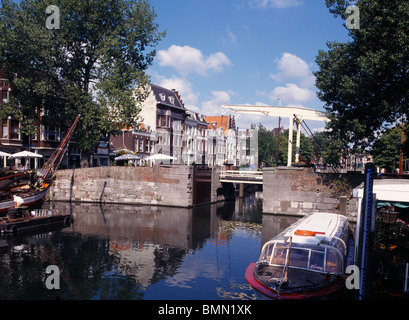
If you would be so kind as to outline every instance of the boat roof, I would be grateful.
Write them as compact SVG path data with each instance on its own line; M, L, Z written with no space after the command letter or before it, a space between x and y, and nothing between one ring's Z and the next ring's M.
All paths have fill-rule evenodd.
M322 212L316 212L299 221L301 223L296 224L285 233L284 237L288 239L292 237L292 242L310 245L319 245L324 240L331 241L335 237L339 237L338 232L343 223L348 223L347 218L344 216L339 214Z

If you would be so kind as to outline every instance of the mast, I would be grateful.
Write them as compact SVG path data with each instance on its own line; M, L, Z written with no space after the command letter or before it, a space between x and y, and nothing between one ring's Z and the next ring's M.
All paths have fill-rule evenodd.
M66 150L67 150L69 142L73 134L80 117L80 113L76 118L74 122L71 127L67 133L65 137L56 150L53 155L44 165L41 169L41 174L44 173L43 177L45 181L46 180L48 179L48 175L55 172L61 162Z

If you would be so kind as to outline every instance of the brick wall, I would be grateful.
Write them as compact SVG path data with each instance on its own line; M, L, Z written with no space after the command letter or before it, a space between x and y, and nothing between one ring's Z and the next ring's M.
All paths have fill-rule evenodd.
M61 170L57 171L56 178L49 193L50 200L65 201L141 204L174 206L183 207L189 207L193 205L192 188L193 190L193 167L186 166L164 167L166 166L143 167L118 167L102 167L68 170Z
M274 213L300 215L316 211L341 213L345 214L352 220L356 219L357 209L356 199L352 198L352 189L356 187L363 182L363 174L357 174L314 173L313 168L294 168L280 167L278 168L267 168L263 170L263 179L264 183L263 188L263 211L267 213Z

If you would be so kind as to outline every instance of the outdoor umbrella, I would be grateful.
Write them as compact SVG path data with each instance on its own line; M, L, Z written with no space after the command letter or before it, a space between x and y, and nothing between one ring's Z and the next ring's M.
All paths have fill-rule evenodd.
M155 154L146 158L145 160L151 161L151 166L153 161L154 162L156 163L157 160L162 161L173 160L177 160L177 158L175 157L163 154Z
M5 157L3 158L4 160L4 167L6 167L6 157L9 157L11 154L4 152L0 151L0 157Z
M163 154L155 154L145 159L148 160L176 160L177 158L175 157Z
M26 159L31 158L40 158L44 157L42 155L27 151L23 151L13 154L7 158L9 159L26 158ZM26 165L27 167L27 162Z
M115 158L115 161L122 160L137 160L141 158L135 155L129 154L125 154L120 156L119 156Z
M44 157L42 155L27 151L22 151L17 153L16 153L9 156L8 159L26 158L40 158Z

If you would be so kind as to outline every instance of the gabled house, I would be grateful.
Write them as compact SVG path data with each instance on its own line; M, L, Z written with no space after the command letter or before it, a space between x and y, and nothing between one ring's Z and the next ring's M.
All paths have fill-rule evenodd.
M147 98L143 103L142 109L140 113L144 126L153 133L151 136L152 145L151 152L155 154L161 153L178 158L171 163L175 164L183 164L182 154L183 152L183 133L185 129L186 109L177 91L168 89L154 84L150 84L150 92Z
M189 165L194 163L197 164L205 164L207 139L206 134L208 124L205 120L205 117L201 114L190 110L186 110L185 129L183 135L183 140L184 148L182 154L183 160L185 164Z
M206 164L211 165L217 165L219 166L227 164L234 165L240 165L237 156L237 133L234 116L221 116L206 116L205 119L208 123L207 131L208 143Z

